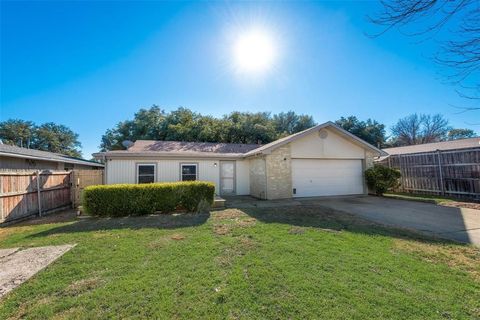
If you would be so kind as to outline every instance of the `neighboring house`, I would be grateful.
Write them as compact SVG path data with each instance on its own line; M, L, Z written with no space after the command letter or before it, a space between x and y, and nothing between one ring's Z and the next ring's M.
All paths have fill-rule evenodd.
M382 149L389 154L376 159L377 163L400 170L401 174L401 184L398 190L406 192L433 194L475 199L480 199L480 137L472 138L416 145Z
M28 169L51 170L91 169L103 169L104 165L98 162L75 158L56 153L18 147L4 144L0 144L0 170L5 169Z
M106 167L105 175L107 184L122 183L143 183L194 180L205 180L215 183L217 195L250 195L263 199L275 199L297 197L366 194L367 190L364 182L363 173L366 167L371 167L374 158L383 155L382 151L344 130L331 122L322 124L264 145L163 141L151 141L139 140L126 150L95 153L94 157L103 161Z
M456 140L439 142L406 146L400 147L386 148L382 150L389 155L381 156L377 161L382 161L386 159L390 156L423 153L427 153L437 151L447 151L467 149L480 149L480 137L476 137L474 138L460 139Z

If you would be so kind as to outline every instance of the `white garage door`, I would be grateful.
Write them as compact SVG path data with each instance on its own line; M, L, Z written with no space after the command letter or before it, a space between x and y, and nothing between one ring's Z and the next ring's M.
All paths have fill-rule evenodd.
M337 160L303 159L292 159L292 181L294 192L293 197L329 196L336 195L342 195L363 194L362 160Z

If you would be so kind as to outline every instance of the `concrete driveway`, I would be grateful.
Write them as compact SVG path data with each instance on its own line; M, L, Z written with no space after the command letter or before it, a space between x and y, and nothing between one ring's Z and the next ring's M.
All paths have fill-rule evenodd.
M473 244L480 247L480 210L440 206L432 204L412 201L391 199L368 196L362 197L338 198L313 198L295 199L304 204L313 204L338 210L357 215L361 217L381 224L405 228L414 229L425 233L443 238Z

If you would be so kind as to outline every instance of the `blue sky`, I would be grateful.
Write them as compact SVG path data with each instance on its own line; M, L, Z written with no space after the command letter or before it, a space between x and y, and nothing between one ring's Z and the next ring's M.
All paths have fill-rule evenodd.
M85 157L98 150L101 135L119 121L131 118L138 109L156 104L169 111L184 106L201 113L221 116L234 110L279 112L291 110L312 115L317 122L335 120L342 116L354 115L363 120L373 118L391 127L398 119L412 113L440 113L446 116L453 126L478 130L472 123L479 113L459 113L452 105L462 105L466 102L458 97L453 87L444 83L441 69L429 59L439 46L433 41L419 42L394 31L374 40L364 34L378 29L366 21L365 15L380 9L376 2L265 2L261 3L197 2L7 2L1 4L1 119L18 118L39 123L51 121L66 125L79 134ZM268 32L274 40L277 57L271 69L261 74L240 74L234 69L232 52L235 36L246 30L260 27Z

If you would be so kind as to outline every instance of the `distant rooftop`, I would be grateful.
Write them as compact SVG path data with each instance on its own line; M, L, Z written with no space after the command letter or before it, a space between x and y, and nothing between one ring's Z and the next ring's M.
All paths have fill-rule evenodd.
M474 148L480 148L480 137L474 137L476 138L461 139L449 141L440 142L423 144L407 146L400 147L388 148L382 149L390 155L392 155L418 153L433 152L431 151L442 150L442 151L449 150L461 149Z
M33 149L29 149L5 144L0 144L0 156L14 157L18 158L33 159L66 163L79 164L91 166L103 167L104 165L100 163L93 161L68 156L62 154L43 151Z

